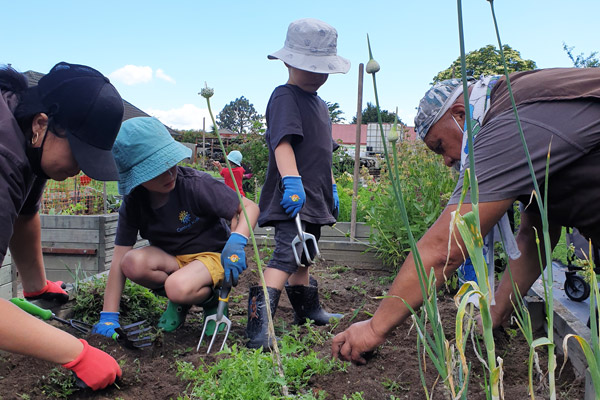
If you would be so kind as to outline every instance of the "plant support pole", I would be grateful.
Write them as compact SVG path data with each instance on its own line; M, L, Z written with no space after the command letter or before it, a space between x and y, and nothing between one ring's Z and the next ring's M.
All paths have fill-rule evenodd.
M351 240L355 240L356 234L357 204L358 188L360 164L361 130L362 132L362 108L363 86L363 76L364 72L363 63L359 64L358 84L357 103L356 126L356 137L355 146L354 165L353 188L353 192L351 214L351 219L350 236Z

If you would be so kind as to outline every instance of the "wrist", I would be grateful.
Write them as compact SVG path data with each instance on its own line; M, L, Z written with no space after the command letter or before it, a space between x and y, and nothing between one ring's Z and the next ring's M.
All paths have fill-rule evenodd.
M248 241L248 237L240 233L236 232L232 232L230 236L230 240L232 239L233 241L241 243L245 246L246 245Z

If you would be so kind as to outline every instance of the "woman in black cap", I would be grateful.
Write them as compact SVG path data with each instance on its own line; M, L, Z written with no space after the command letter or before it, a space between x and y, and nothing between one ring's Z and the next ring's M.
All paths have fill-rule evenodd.
M90 177L100 180L117 180L119 176L110 150L118 133L123 114L123 102L117 91L101 73L89 67L64 63L59 63L34 86L29 88L26 77L9 67L0 68L0 224L0 266L8 248L20 274L25 298L53 300L63 304L69 298L61 286L62 282L54 282L46 280L42 256L40 218L38 212L39 202L47 179L62 180L78 174L81 169ZM62 331L31 316L4 299L0 299L0 349L26 355L61 364L74 372L81 381L94 390L109 386L122 372L113 357Z

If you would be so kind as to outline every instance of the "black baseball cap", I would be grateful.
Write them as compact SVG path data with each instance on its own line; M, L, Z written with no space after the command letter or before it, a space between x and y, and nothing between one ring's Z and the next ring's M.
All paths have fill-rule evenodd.
M94 179L104 181L119 180L118 171L111 151L120 128L124 111L123 100L109 79L96 70L87 66L60 62L53 67L50 72L40 79L37 86L29 88L21 113L25 109L29 115L43 112L65 130L73 155L84 173Z

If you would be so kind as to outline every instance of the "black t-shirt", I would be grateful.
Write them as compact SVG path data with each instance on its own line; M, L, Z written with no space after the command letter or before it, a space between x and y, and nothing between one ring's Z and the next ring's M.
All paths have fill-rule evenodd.
M259 226L270 226L275 221L290 219L280 204L283 192L283 187L275 158L274 151L283 138L288 137L295 154L296 162L306 195L306 203L300 212L302 220L315 224L324 225L336 223L332 213L333 200L331 172L332 164L332 152L339 146L332 140L332 131L328 108L325 102L314 93L306 92L294 85L285 84L276 88L270 98L266 112L267 130L265 136L269 150L269 160L266 178L261 194L259 204L261 213L258 220Z
M10 92L1 91L0 96L0 227L0 265L5 257L13 230L14 223L18 215L33 215L38 212L40 198L43 192L46 180L37 177L32 171L25 152L26 144L25 137L13 115L13 111L17 104L15 95Z
M115 245L131 246L136 243L138 231L142 238L147 239L151 244L172 255L193 254L203 252L221 252L230 234L226 221L232 219L238 210L239 204L237 194L224 184L212 178L209 174L185 167L177 167L177 175L176 186L170 194L167 204L157 209L152 209L149 204L149 192L140 185L131 194L125 197L120 209Z

